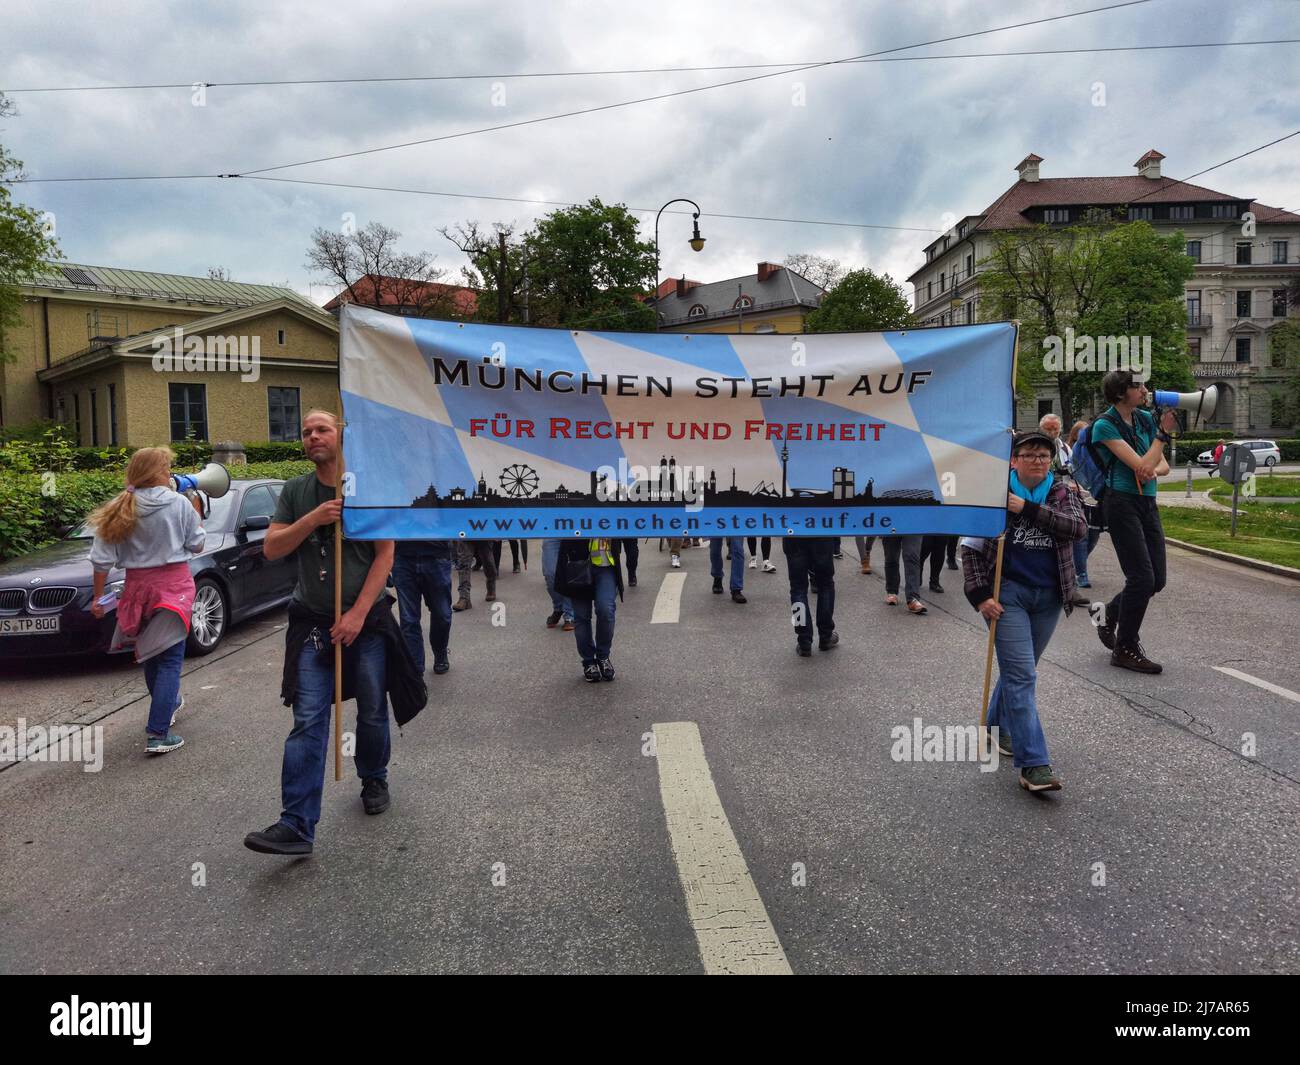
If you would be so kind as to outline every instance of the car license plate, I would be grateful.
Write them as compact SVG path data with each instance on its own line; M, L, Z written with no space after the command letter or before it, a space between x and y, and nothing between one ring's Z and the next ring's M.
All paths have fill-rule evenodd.
M60 619L58 615L47 617L25 617L0 619L0 635L56 634L60 632Z

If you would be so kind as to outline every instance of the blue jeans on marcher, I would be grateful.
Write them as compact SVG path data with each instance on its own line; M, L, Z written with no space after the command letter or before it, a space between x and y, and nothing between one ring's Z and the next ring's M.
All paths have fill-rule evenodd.
M593 567L595 622L594 640L593 635L592 614L593 600L574 596L572 603L577 648L584 667L610 657L614 635L617 589L616 579L613 567Z
M181 671L187 641L182 639L172 646L143 662L146 684L151 696L150 709L147 726L147 733L164 737L169 733L171 718L179 701Z
M547 590L552 602L553 610L561 613L565 619L572 619L574 615L573 605L569 598L558 593L555 586L555 578L561 541L557 539L548 539L543 541L542 561L543 565L543 573Z
M328 630L316 629L299 650L297 685L293 705L293 728L285 744L282 772L282 812L280 821L311 842L320 812L334 694L334 653ZM355 639L356 665L353 681L357 705L355 766L360 780L386 780L391 748L385 682L385 645L381 633L364 631Z
M734 592L743 590L744 562L745 553L744 536L725 537L730 546L731 557L730 568L730 590ZM723 575L723 538L714 536L710 541L710 573L713 578L720 579Z
M999 668L999 678L990 700L987 724L1009 731L1014 752L1014 765L1017 769L1051 764L1036 705L1036 666L1052 635L1061 614L1062 606L1059 588L1027 586L1003 576L999 599L1004 611L998 622L995 638L995 647Z
M394 559L392 574L397 595L401 630L415 662L422 674L425 667L421 622L421 602L427 605L431 616L429 642L435 657L447 652L452 621L452 563L450 558L440 559L428 554L404 555L399 552Z
M812 642L813 627L808 600L809 575L811 571L817 585L816 604L816 626L819 637L828 638L834 630L833 612L835 601L834 562L834 538L806 538L784 537L782 543L783 552L786 558L792 614L797 640L802 643Z

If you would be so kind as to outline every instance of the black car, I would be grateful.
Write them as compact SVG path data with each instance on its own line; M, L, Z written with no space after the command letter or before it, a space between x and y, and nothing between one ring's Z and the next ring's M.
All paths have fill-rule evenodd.
M193 656L205 655L215 650L231 624L288 602L295 583L293 554L272 562L264 558L262 544L284 482L276 480L235 481L226 496L211 501L210 515L203 523L206 534L203 551L189 561L196 587L187 652ZM93 534L84 524L71 531L63 540L0 565L0 659L30 658L37 656L103 653L108 649L115 626L115 611L98 620L90 613L93 573L89 559ZM116 569L108 575L106 590L121 589L126 572Z

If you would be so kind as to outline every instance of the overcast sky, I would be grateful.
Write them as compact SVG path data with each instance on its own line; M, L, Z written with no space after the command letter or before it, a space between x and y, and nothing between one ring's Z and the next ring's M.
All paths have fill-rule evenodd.
M404 250L429 250L454 275L464 259L437 231L459 221L527 223L552 208L472 198L478 195L582 202L594 196L652 211L671 197L691 197L703 208L704 253L689 251L690 217L663 215L661 275L715 281L753 271L756 261L809 251L904 277L922 263L926 232L716 219L709 213L757 215L934 230L986 207L1015 179L1014 165L1031 150L1044 158L1042 177L1128 173L1147 148L1165 153L1164 174L1181 178L1300 128L1300 44L1253 47L853 64L803 71L665 100L435 143L273 171L274 177L469 193L463 198L335 189L243 179L32 184L17 188L18 199L55 214L59 242L69 261L197 275L223 265L237 281L288 283L322 303L331 293L303 265L312 229L378 220L402 232ZM36 177L236 173L624 101L764 73L756 70L534 78L508 76L536 72L833 60L1107 4L1108 0L938 0L926 4L753 0L742 4L659 0L652 5L565 3L260 2L96 4L10 0L2 20L0 87L478 74L497 79L395 84L213 87L196 107L189 88L13 95L21 113L3 122L0 139ZM902 56L1300 37L1300 4L1294 0L1152 0L1136 6L896 53ZM1197 179L1212 188L1284 208L1300 208L1299 137Z

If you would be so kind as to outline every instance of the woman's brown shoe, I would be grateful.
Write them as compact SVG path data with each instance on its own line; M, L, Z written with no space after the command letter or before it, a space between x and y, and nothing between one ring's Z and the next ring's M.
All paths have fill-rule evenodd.
M927 607L918 599L913 599L908 602L907 607L910 613L920 616L927 613Z
M887 594L885 598L886 605L896 606L898 602L898 598L896 594Z
M861 563L861 574L872 574L872 568L870 562L864 559Z

